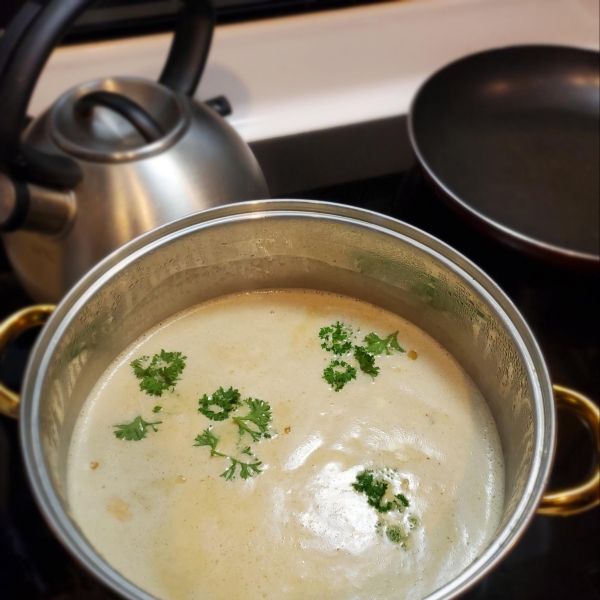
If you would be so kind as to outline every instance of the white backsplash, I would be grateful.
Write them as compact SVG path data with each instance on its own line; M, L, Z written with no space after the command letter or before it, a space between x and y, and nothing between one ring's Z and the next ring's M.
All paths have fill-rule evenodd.
M197 96L203 99L222 94L228 96L234 112L229 121L248 142L372 121L406 114L416 90L427 77L442 66L464 55L489 48L515 44L556 44L598 49L599 45L599 8L597 0L409 0L281 18L276 18L217 27L209 59ZM86 80L115 75L131 75L156 78L164 62L170 41L170 33L113 41L67 46L54 53L37 87L30 108L30 114L38 114L66 89Z

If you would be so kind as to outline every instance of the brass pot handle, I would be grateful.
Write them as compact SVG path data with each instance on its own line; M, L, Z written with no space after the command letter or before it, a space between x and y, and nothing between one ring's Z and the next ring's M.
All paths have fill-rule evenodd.
M570 516L586 511L600 504L600 465L598 455L600 451L600 410L591 400L575 391L555 384L553 388L557 407L565 408L574 412L590 425L594 437L597 455L595 468L593 473L587 481L575 487L549 492L544 494L537 514L556 516Z
M30 307L23 309L13 314L0 323L0 356L11 341L26 330L36 326L43 326L56 306L52 305L35 305ZM6 387L0 382L0 414L14 418L18 418L19 408L19 395Z

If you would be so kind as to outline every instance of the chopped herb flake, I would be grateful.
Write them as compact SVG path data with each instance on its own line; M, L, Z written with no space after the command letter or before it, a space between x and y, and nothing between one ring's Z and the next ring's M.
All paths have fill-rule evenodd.
M352 329L339 321L330 326L322 328L319 332L319 338L324 341L321 345L322 348L337 355L341 355L350 352L352 348L352 344L350 340L353 334Z
M408 499L403 495L405 494L399 494L395 496L400 503L401 503L403 507L409 507L410 505Z
M408 539L408 537L401 527L394 525L387 527L386 531L386 535L389 540L395 543L399 543L404 541Z
M376 509L379 513L386 513L392 510L397 510L402 512L404 508L409 506L409 502L403 494L396 495L393 500L388 501L384 503L383 500L389 486L388 482L381 477L377 475L371 470L367 470L357 475L356 482L351 485L355 490L366 495L368 504Z
M133 369L134 374L140 381L140 390L145 392L149 395L156 396L162 396L163 391L169 390L173 390L181 375L186 365L185 361L187 357L183 356L181 352L166 352L163 349L159 354L155 354L151 360L148 356L143 356L129 363Z
M249 413L244 416L233 417L233 421L238 425L240 438L247 432L254 442L258 441L262 438L270 439L271 435L268 432L268 427L272 417L270 405L262 400L257 399L247 398L244 402L250 409ZM249 423L255 425L256 429L251 427Z
M198 410L208 418L214 421L222 421L228 418L231 411L235 410L239 406L240 394L238 390L231 387L226 391L221 387L210 396L205 395L198 400L199 406ZM215 411L210 408L211 406L219 408L221 410Z
M367 343L366 350L375 355L381 355L384 351L388 355L392 354L391 348L403 353L405 351L399 344L397 340L398 330L383 339L378 336L377 334L373 333L368 334L363 341Z
M196 444L193 446L208 446L211 450L211 456L218 456L229 459L231 463L229 467L220 476L229 481L235 477L236 470L239 466L239 475L243 480L261 473L260 466L263 464L258 459L253 462L247 463L226 454L217 451L219 439L207 427L203 433L195 438ZM249 446L242 450L242 453L252 456Z
M114 432L116 437L127 441L139 441L146 437L146 428L151 427L155 433L158 431L155 426L162 423L161 421L157 422L146 422L141 416L137 416L131 423L121 424L115 426L116 431Z
M252 463L246 463L238 460L232 457L227 457L230 459L231 463L230 467L219 476L231 481L235 475L236 469L239 465L240 470L239 474L242 479L247 479L261 473L260 467L262 463L259 461Z
M323 373L323 379L333 387L335 392L339 392L347 383L356 378L356 369L347 363L336 359L331 361L328 367L326 367Z
M358 361L361 371L369 375L374 379L378 375L379 371L379 367L375 366L375 356L369 352L363 347L356 346L354 352L354 358Z
M211 455L216 454L216 448L219 440L208 428L204 430L202 434L197 436L194 441L198 442L193 446L209 446L211 449Z

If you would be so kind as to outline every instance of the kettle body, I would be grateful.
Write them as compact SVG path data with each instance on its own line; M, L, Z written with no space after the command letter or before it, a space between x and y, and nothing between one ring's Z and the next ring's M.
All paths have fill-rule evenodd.
M26 129L23 139L32 149L55 155L66 154L76 161L82 172L81 181L63 194L72 207L65 216L58 232L19 230L4 234L3 239L7 255L20 282L31 297L40 301L56 302L85 272L115 249L150 229L200 210L238 201L268 198L268 189L257 161L249 148L233 128L210 107L154 83L134 78L115 78L92 82L69 91ZM79 125L68 117L78 98L105 88L116 90L151 112L153 102L159 105L156 116L166 135L148 145L126 119L108 109L95 109L93 118ZM113 136L121 142L117 145L112 143Z
M56 302L91 267L123 244L154 227L207 208L233 202L268 198L268 187L253 153L232 127L212 107L195 101L192 97L207 55L214 19L212 8L205 0L188 0L187 10L176 33L167 65L159 83L137 78L110 78L86 83L66 92L56 103L28 126L11 153L0 147L0 227L6 252L16 275L29 295L39 301ZM55 0L47 6L67 1L80 11L90 0ZM73 9L61 24L63 31L79 12ZM5 90L0 89L0 105L6 98ZM39 16L38 27L44 27L43 14ZM0 88L6 85L0 72Z

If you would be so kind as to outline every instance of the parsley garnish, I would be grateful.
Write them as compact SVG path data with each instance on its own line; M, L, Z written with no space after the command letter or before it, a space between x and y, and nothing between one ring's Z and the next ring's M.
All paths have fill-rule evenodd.
M162 406L158 406L158 405L154 407L152 411L153 413L157 413L161 411L162 410Z
M199 406L198 410L208 418L214 421L222 421L229 417L230 412L234 410L239 406L240 394L238 390L231 387L225 392L221 386L217 391L214 392L210 398L205 394L199 401ZM222 410L214 412L208 407L215 406Z
M400 347L397 338L399 331L396 331L385 338L381 338L374 332L367 335L364 339L366 346L353 345L351 339L354 335L351 327L338 321L328 327L323 327L319 332L319 338L323 341L321 347L330 352L334 353L336 357L323 372L323 378L333 387L336 392L341 390L347 383L356 378L356 369L346 362L342 361L339 357L353 350L353 356L362 372L369 375L374 379L379 374L380 368L375 363L375 356L384 353L390 355L393 350L404 353L404 349Z
M260 465L263 464L259 461L252 463L246 463L239 461L232 457L228 457L232 463L229 468L219 476L224 477L228 481L234 478L236 469L239 465L240 469L239 475L243 480L261 473Z
M385 513L394 510L398 510L402 512L404 508L409 506L409 502L403 494L396 495L393 500L382 503L384 497L389 486L388 482L382 478L375 475L372 470L367 470L357 475L356 482L351 485L355 490L366 495L368 504L376 509L379 513Z
M347 363L336 359L331 361L328 367L326 367L323 373L323 377L334 389L334 391L338 392L349 382L353 379L356 379L356 369Z
M389 541L399 545L404 549L408 548L406 543L409 539L414 528L420 523L415 515L405 511L410 505L408 498L402 492L393 496L389 495L390 500L384 501L389 488L389 478L394 476L389 469L377 470L379 471L366 470L356 476L356 483L351 484L353 488L360 493L364 493L367 497L367 503L382 514L375 527L377 533L381 536L385 535Z
M409 507L410 505L408 500L402 493L395 496L395 498L401 503L403 507Z
M401 547L405 549L407 547L405 542L409 540L412 531L419 523L418 519L414 516L409 516L407 520L408 522L408 527L396 525L387 525L385 528L385 532L386 536L391 542L400 544Z
M261 473L261 461L256 460L255 462L247 463L239 460L233 457L217 451L219 439L208 428L194 439L197 443L193 446L207 446L211 448L211 456L218 456L228 458L231 462L230 466L220 476L228 480L232 480L238 467L239 467L239 475L243 480ZM247 447L241 452L251 456L250 447Z
M233 417L233 421L238 425L240 438L247 432L254 442L258 441L263 437L267 439L271 437L267 430L272 417L270 405L262 400L256 399L248 398L243 402L249 407L250 411L246 416ZM254 429L247 424L253 423L258 429Z
M207 427L202 434L197 436L194 441L198 442L193 446L209 446L211 449L211 456L228 456L223 454L216 451L216 448L219 440Z
M147 356L143 356L129 363L133 369L134 374L140 381L140 390L144 391L148 394L154 396L162 396L163 391L169 390L173 391L176 384L179 380L181 374L186 365L185 361L187 357L183 356L181 352L166 352L162 349L160 354L155 354L150 362L147 366L142 366L151 359Z
M369 352L364 348L360 346L355 346L354 355L359 364L361 370L365 373L370 375L374 379L378 375L379 371L379 367L375 366L375 356Z
M366 351L375 355L381 355L384 351L388 355L392 354L391 348L403 353L405 351L398 343L397 339L398 331L388 335L385 339L379 338L378 334L372 333L368 334L363 340L367 343Z
M241 439L247 433L255 443L263 438L268 439L272 436L268 431L272 416L271 409L269 404L260 399L246 398L243 403L250 411L245 415L232 417L232 421L238 426L239 434L238 448L241 448ZM219 440L207 427L203 433L195 438L196 446L208 446L211 450L211 456L218 456L230 459L230 465L220 476L229 481L234 478L239 468L239 475L243 480L261 473L262 462L252 453L249 445L240 450L241 454L252 457L253 461L247 462L226 454L217 451ZM240 407L240 394L238 390L231 387L225 392L221 386L209 399L206 394L199 401L200 406L199 411L209 418L215 421L222 421L229 417L230 413ZM216 412L211 410L209 406L218 406L222 411Z
M151 427L155 433L158 431L155 426L162 423L161 421L157 422L147 422L140 416L138 416L130 423L116 425L115 436L119 439L123 439L129 441L138 441L146 437L146 428Z
M399 543L404 541L408 539L408 536L400 526L393 525L386 528L386 535L389 540L395 543Z
M334 324L328 327L323 327L319 332L319 338L323 340L321 347L328 351L332 352L337 355L341 355L348 352L352 349L352 345L350 338L353 334L351 328L338 321Z

